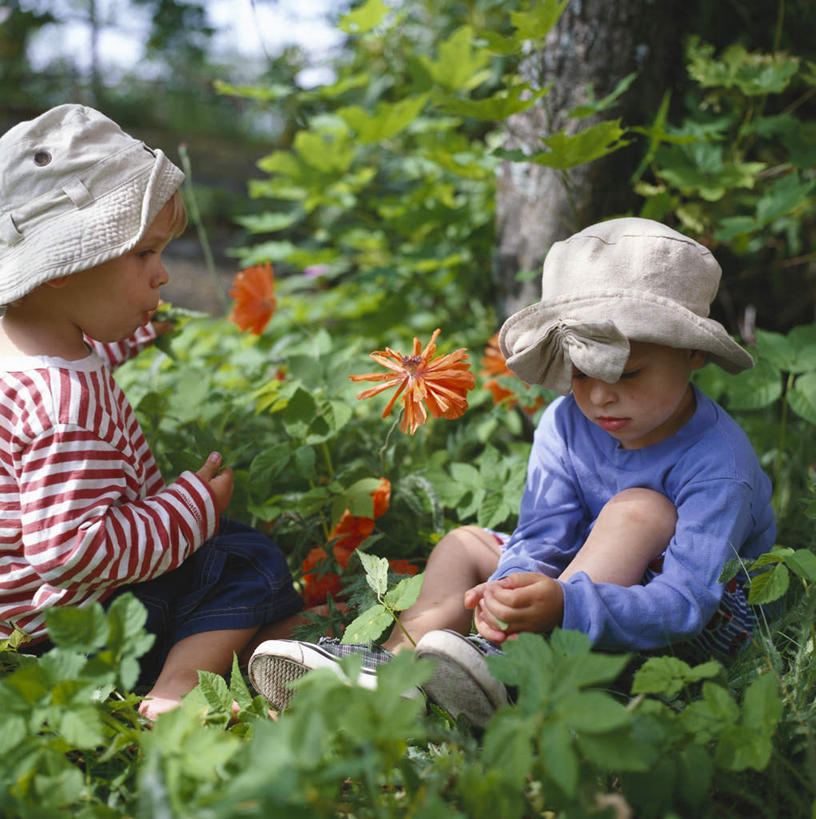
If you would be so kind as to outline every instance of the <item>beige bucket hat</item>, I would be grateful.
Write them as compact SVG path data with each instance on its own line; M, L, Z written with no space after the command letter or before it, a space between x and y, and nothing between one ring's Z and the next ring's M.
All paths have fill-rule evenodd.
M754 366L750 354L732 339L721 324L707 317L720 281L721 268L707 247L654 220L638 218L619 218L593 225L552 246L543 265L541 301L510 316L501 328L498 341L509 368L527 383L537 383L565 394L570 391L573 365L588 376L612 383L620 378L629 355L628 339L708 352L708 358L732 374Z
M183 180L183 173L159 150L154 150L125 133L117 124L96 110L82 105L67 104L54 107L33 120L21 122L0 137L0 304L8 304L48 280L96 266L133 248Z

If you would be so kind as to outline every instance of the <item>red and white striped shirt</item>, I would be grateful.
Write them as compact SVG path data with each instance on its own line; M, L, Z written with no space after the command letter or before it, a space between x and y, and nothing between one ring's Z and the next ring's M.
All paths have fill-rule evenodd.
M211 489L194 472L186 471L172 484L166 487L130 404L110 371L155 338L152 328L143 328L125 342L104 345L87 339L96 352L76 362L50 357L0 357L0 637L9 635L15 625L34 638L45 637L45 610L56 605L81 605L106 598L117 586L146 580L173 569L216 532L218 517Z

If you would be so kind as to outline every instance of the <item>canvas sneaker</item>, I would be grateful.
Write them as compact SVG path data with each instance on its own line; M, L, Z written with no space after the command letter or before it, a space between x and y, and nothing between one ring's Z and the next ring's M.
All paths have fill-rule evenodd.
M485 660L486 656L503 653L498 645L478 635L465 636L452 630L435 630L425 634L417 643L415 652L417 657L435 661L436 665L433 676L423 687L428 698L439 705L455 719L463 715L475 726L484 727L495 710L509 701L507 687L492 675Z
M288 707L294 692L290 684L312 670L325 668L340 676L345 676L337 661L343 657L357 654L362 656L362 664L357 681L358 685L370 689L376 689L376 666L393 659L394 654L376 645L344 645L336 638L322 637L317 644L292 640L271 640L261 643L252 654L248 666L250 681L257 691L263 695L275 710L281 711ZM414 688L413 695L420 693Z

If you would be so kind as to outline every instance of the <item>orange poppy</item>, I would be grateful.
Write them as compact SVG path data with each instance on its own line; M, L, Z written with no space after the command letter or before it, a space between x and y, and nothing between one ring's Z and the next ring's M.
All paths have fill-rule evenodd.
M385 381L381 385L365 390L358 395L358 399L368 398L395 387L395 392L382 414L383 419L389 414L399 396L403 394L404 413L401 424L401 431L413 434L427 419L424 402L433 416L449 419L460 417L467 408L466 393L475 386L475 378L467 361L467 352L464 347L436 358L432 358L436 348L435 340L441 331L437 328L423 351L418 339L414 337L413 354L408 356L389 348L369 354L371 358L391 372L387 373L372 373L349 376L352 381Z
M393 560L389 560L389 566L391 570L397 574L416 575L419 571L418 567L414 565L407 560L403 559L395 559Z
M274 313L277 303L273 267L267 262L246 268L237 274L229 294L236 301L228 318L243 331L248 330L257 335L261 334Z
M480 374L491 376L512 375L501 352L498 342L498 331L490 338L485 349L481 362L481 369Z
M329 557L323 547L314 547L303 562L302 567L304 574L303 598L306 606L314 606L325 602L329 593L336 597L342 590L341 578L337 573L312 571Z
M341 518L328 535L330 540L337 539L333 545L333 551L335 558L340 566L347 567L352 552L367 538L374 532L374 520L378 518L388 510L390 502L391 483L383 477L379 486L371 493L374 502L373 517L353 516L347 508Z

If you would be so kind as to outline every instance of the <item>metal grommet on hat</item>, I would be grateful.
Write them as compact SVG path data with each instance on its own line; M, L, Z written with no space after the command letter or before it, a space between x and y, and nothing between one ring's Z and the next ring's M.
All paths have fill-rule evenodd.
M49 151L41 150L37 150L34 155L34 161L35 165L42 167L48 165L52 161L52 157Z

